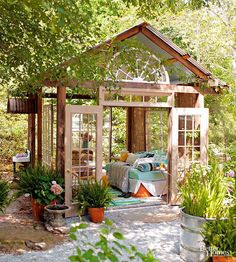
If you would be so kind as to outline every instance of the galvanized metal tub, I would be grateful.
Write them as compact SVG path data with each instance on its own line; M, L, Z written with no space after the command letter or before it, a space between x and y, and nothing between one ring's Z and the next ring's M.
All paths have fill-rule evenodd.
M185 261L194 262L198 262L205 261L207 257L207 254L204 242L203 243L203 238L201 235L201 230L203 226L203 224L207 222L208 220L204 218L190 215L185 213L182 209L180 212L181 221L180 242L180 257Z

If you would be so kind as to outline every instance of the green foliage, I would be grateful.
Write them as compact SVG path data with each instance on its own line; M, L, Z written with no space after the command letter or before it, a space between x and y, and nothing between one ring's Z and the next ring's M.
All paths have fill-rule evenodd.
M140 253L134 245L128 244L125 242L125 238L123 234L119 231L113 225L112 221L106 219L105 224L100 230L96 238L96 242L91 241L86 234L86 231L82 230L87 228L89 224L82 223L78 226L75 226L70 229L70 238L73 240L77 240L77 236L76 233L79 228L81 230L79 240L80 242L77 247L76 254L69 257L70 261L88 261L92 262L107 261L117 262L122 261L131 261L156 262L160 261L154 257L153 251L149 250L145 253ZM125 257L125 259L122 258Z
M8 195L10 189L9 186L8 182L4 181L1 181L0 179L0 211L3 212L5 207L9 204L9 200Z
M231 170L235 172L233 173L236 173L236 142L232 143L226 150L226 152L225 152L229 159L228 161L224 162L224 167L226 172L230 172Z
M30 167L19 174L20 179L17 186L18 191L19 195L26 193L29 193L37 202L41 204L46 205L50 204L50 202L58 198L58 196L53 194L51 191L52 181L56 181L57 183L63 187L64 180L61 177L57 171L38 165L38 166L34 168Z
M181 206L184 208L184 212L191 215L196 216L207 218L211 218L224 217L228 214L229 210L229 206L225 204L225 202L228 196L228 186L229 178L225 177L223 169L217 162L213 163L213 161L210 166L205 167L199 164L195 164L186 174L185 180L183 184L180 188L181 198L182 202Z
M213 96L211 95L205 96L205 107L210 108L209 131L209 141L220 146L224 149L228 147L236 138L236 133L231 131L236 129L236 106L234 93L235 87L235 71L234 66L236 59L235 45L236 35L236 21L235 17L236 7L236 2L233 0L227 0L223 1L218 1L208 2L207 7L194 10L184 8L174 14L168 11L162 12L158 19L157 23L154 19L151 23L175 43L182 48L215 75L227 83L230 87L229 92L225 92L221 95Z
M112 196L110 192L108 187L97 181L90 180L88 181L84 181L80 182L80 183L77 190L75 198L78 200L81 210L82 209L89 207L107 207L111 201L112 200Z
M40 86L42 81L50 75L52 79L59 78L65 81L73 78L81 79L80 76L86 73L86 69L81 68L80 72L75 68L69 66L64 62L76 57L95 44L103 40L109 35L117 34L117 29L131 24L128 14L131 10L126 10L126 4L120 0L111 2L107 1L62 0L54 1L47 0L31 1L26 0L6 1L0 0L0 7L1 10L0 29L2 33L1 38L1 46L0 57L1 61L0 72L0 78L3 85L12 93L20 95L35 91ZM91 64L91 59L87 59L88 65ZM135 15L130 16L135 20ZM98 73L94 71L94 76Z
M214 221L210 221L205 224L202 231L202 235L207 248L210 252L210 256L211 256L215 254L216 255L218 251L220 253L229 256L236 256L236 219L232 216L227 219L223 220L218 219Z

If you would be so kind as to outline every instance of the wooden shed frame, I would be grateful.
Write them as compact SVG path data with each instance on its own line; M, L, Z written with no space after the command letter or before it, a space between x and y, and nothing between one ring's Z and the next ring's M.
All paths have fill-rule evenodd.
M56 87L58 93L50 95L57 98L56 129L57 129L56 142L56 168L65 178L66 204L71 205L71 165L70 161L71 157L70 138L71 119L70 114L74 112L83 113L94 113L98 114L97 134L97 166L96 177L100 180L102 173L102 113L104 107L111 107L144 108L163 108L168 110L168 150L169 162L168 167L169 175L169 186L168 201L171 205L176 203L177 193L178 160L179 132L179 116L201 116L200 125L200 160L207 163L208 125L208 109L204 108L204 94L218 94L220 89L227 86L214 76L186 53L166 38L152 26L144 22L129 29L123 32L102 44L98 45L93 48L98 50L105 45L110 47L114 43L125 40L138 34L142 34L154 44L171 56L170 63L178 63L196 76L200 81L183 85L170 83L171 84L128 81L120 81L115 84L120 87L120 94L132 95L133 94L146 97L155 96L167 96L166 102L162 102L150 103L144 99L138 102L130 102L106 100L104 95L109 91L105 88L109 82L105 82L98 87L98 106L78 106L66 105L66 89L71 88L79 83L79 86L89 88L95 85L93 81L87 81L82 83L76 80L71 81L66 87L62 81L46 79L42 86L51 87ZM37 97L37 161L42 162L42 100L44 96L41 89ZM32 153L32 164L34 164L35 158L35 114L29 114L28 124L29 132L29 147ZM200 83L208 83L208 88L202 89ZM90 98L78 93L77 98ZM130 112L132 118L132 109Z

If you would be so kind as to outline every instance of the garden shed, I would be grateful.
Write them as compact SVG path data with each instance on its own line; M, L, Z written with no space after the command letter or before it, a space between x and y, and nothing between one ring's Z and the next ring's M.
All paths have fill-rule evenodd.
M37 98L37 129L35 114L29 114L28 124L29 132L29 148L32 154L32 165L35 160L42 162L46 165L55 167L65 178L65 190L66 204L72 205L73 190L79 180L94 177L101 179L105 163L114 159L114 153L126 149L130 152L144 152L161 149L168 153L168 202L172 204L176 203L177 195L177 182L179 173L195 161L207 162L208 128L208 109L204 107L204 95L219 94L226 85L203 67L187 53L182 50L153 27L147 23L143 22L119 34L87 51L93 57L97 57L97 64L105 64L107 69L103 80L81 79L74 79L67 81L48 77L44 82ZM123 146L119 146L117 141L114 142L115 137L123 132ZM63 63L67 65L75 64L75 58ZM114 124L117 120L118 115L122 115L121 119L115 129ZM96 70L95 62L91 60L91 70ZM57 103L48 103L52 99ZM80 59L79 67L83 64ZM91 89L90 93L83 92ZM74 101L80 100L79 104ZM114 150L115 145L118 149Z

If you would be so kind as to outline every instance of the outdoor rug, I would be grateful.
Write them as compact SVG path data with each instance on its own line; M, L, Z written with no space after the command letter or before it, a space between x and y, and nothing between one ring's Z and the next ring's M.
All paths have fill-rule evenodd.
M110 188L109 190L113 197L113 199L110 204L108 208L108 209L127 208L151 206L163 204L166 202L161 199L162 198L157 197L139 198L132 197L128 198L120 197L119 196L122 192L119 190L114 188Z
M119 198L117 199L113 199L110 204L110 206L121 206L132 205L144 203L144 202L138 199L132 198L124 199L126 198L121 199Z
M112 188L109 189L109 190L113 197L113 199L110 204L110 207L118 206L122 206L133 205L144 203L144 202L137 198L133 198L133 197L128 198L118 197L122 192L116 189Z

